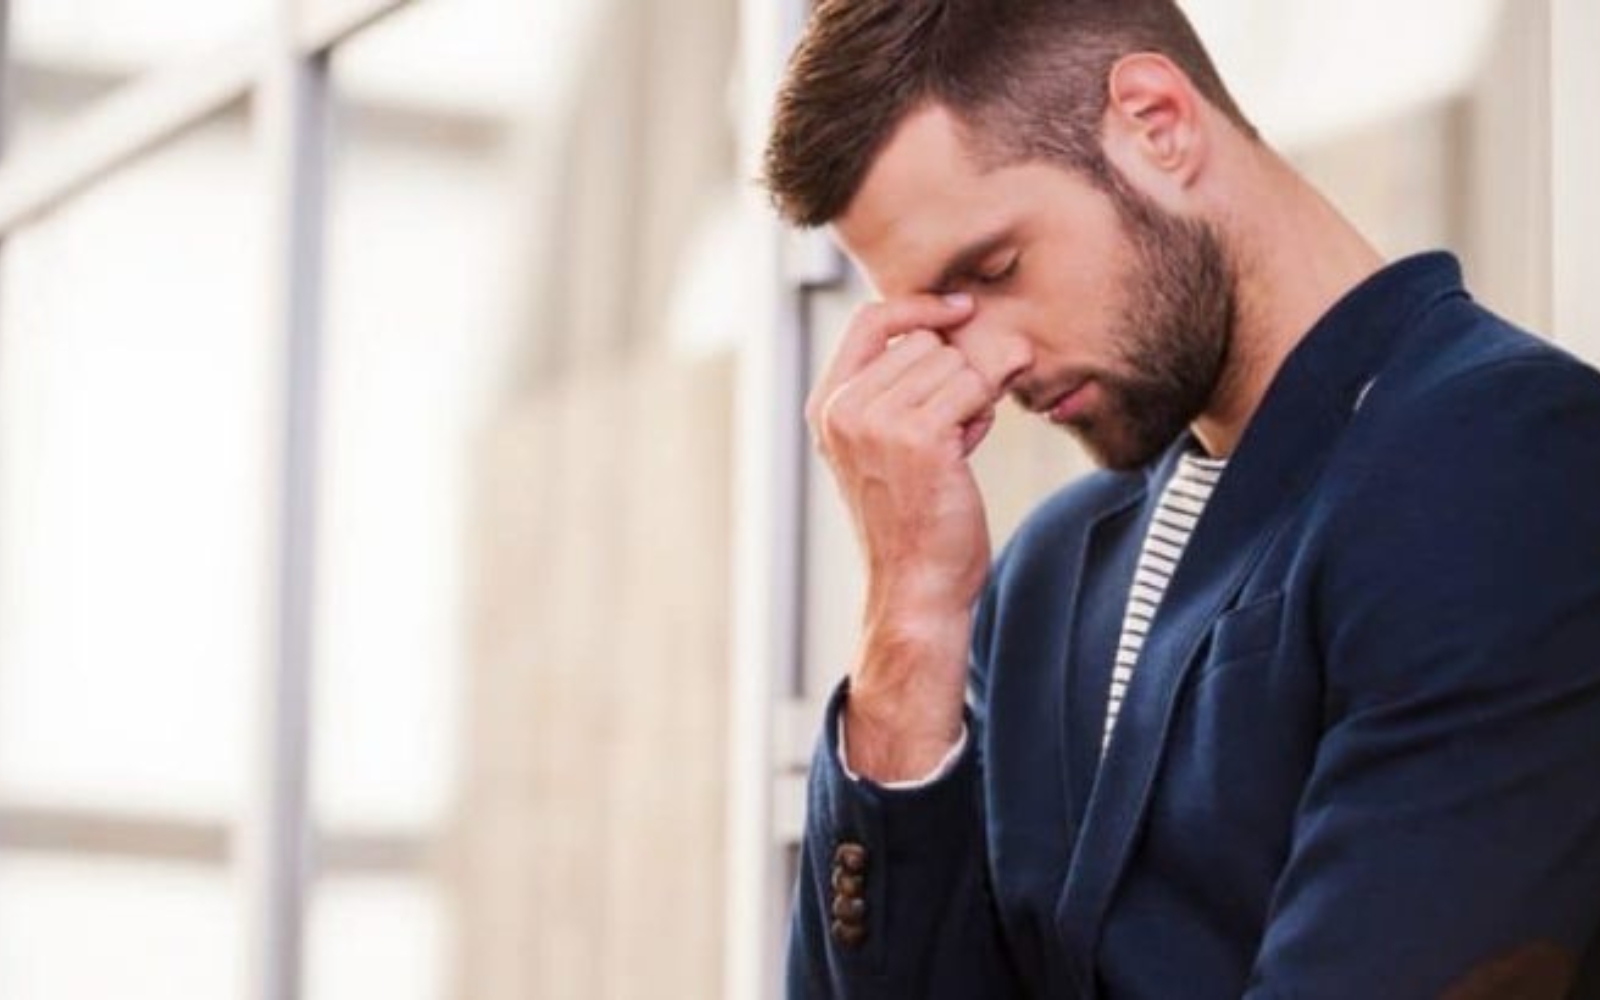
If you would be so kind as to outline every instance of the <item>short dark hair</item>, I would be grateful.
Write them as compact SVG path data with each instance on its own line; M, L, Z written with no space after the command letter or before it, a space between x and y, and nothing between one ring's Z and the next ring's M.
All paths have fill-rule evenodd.
M1100 145L1100 128L1107 101L1107 79L1117 59L1134 52L1156 52L1172 60L1208 100L1253 139L1257 134L1230 96L1198 36L1174 0L820 0L791 59L780 91L765 160L765 182L780 213L793 224L814 228L843 215L874 159L909 112L928 102L948 106L993 165L1051 158L1104 183L1109 170Z

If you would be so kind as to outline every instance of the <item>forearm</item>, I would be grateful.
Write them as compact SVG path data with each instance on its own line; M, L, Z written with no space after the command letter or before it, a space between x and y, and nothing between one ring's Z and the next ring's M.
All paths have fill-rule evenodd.
M881 617L869 622L843 708L843 731L849 747L849 769L860 776L882 784L921 780L938 768L962 736L968 650L971 642L972 616L967 610L951 613L927 613L915 616Z

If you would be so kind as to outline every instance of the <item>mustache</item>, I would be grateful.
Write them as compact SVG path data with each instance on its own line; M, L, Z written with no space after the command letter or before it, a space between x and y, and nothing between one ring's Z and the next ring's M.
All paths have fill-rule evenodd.
M1062 399L1079 389L1097 376L1086 373L1073 372L1058 376L1047 382L1016 383L1008 388L1008 395L1019 407L1031 412L1042 412L1051 408Z

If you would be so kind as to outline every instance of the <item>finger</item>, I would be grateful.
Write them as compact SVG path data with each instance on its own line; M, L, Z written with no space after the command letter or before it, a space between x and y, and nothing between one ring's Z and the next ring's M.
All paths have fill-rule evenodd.
M943 382L919 409L940 426L959 427L982 416L987 411L992 410L999 400L999 393L986 377L967 365Z
M868 365L853 378L834 388L820 383L814 388L807 404L806 418L816 433L823 433L825 424L849 421L853 415L870 407L910 369L932 353L949 349L937 334L926 330L918 330L900 337L894 346Z
M848 381L885 352L890 340L918 329L941 330L955 326L967 319L973 308L971 296L957 294L949 296L917 295L871 304L859 310L846 330L818 384L824 398L834 389Z
M938 391L942 385L969 365L959 351L940 342L932 348L922 352L911 364L896 366L900 369L891 376L881 371L899 350L892 350L849 384L851 393L860 392L864 398L871 400L872 407L892 412L909 410L919 407Z
M865 366L843 385L851 392L869 400L889 390L909 372L927 363L930 358L953 351L939 334L927 329L919 329L896 337L882 354Z

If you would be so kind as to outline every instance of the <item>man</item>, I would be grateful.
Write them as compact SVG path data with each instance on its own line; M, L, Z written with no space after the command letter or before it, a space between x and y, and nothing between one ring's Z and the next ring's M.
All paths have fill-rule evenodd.
M859 654L830 706L813 770L787 981L791 997L1418 998L1600 996L1600 587L1600 375L1472 303L1448 254L1389 264L1253 131L1172 0L822 0L788 71L768 154L767 179L782 213L797 225L828 225L883 298L858 312L808 403L808 419L853 517L869 573ZM1105 468L1046 500L991 565L981 498L968 463L1004 395L1075 434Z

